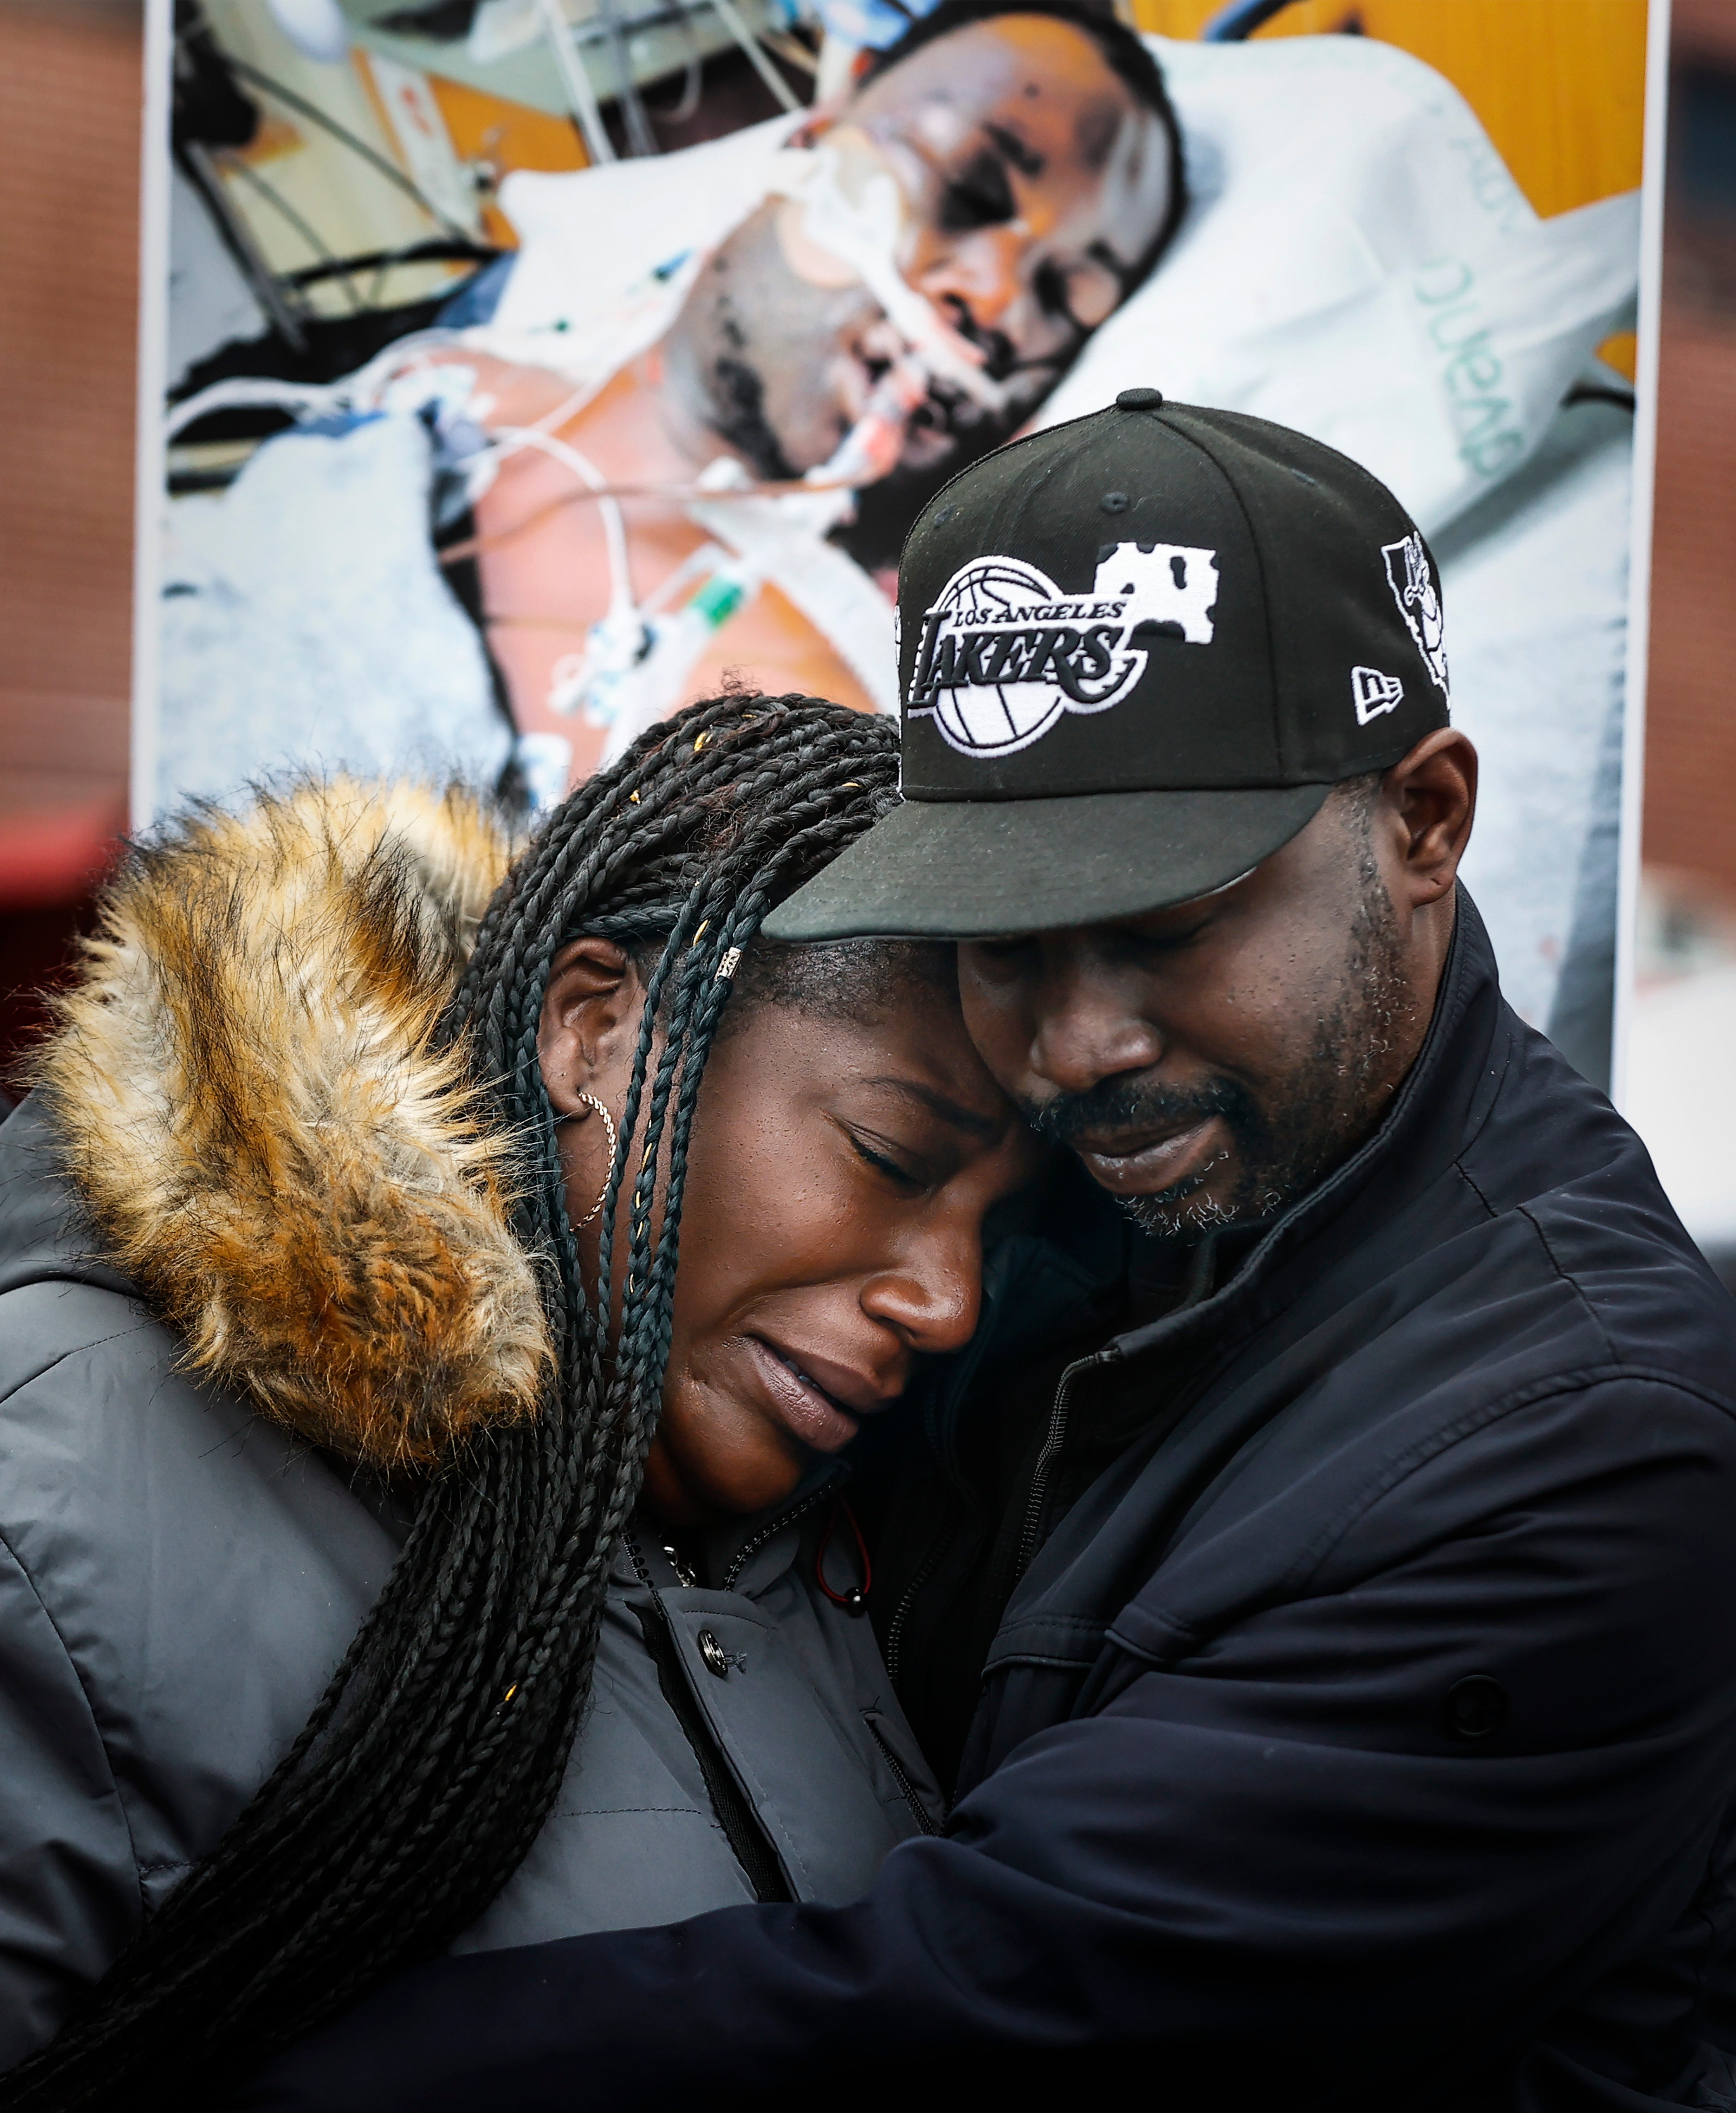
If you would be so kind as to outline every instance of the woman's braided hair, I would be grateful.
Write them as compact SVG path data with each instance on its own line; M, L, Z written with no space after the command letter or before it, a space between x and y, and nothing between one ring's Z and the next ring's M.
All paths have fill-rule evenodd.
M340 2008L398 1963L439 1952L495 1898L528 1851L557 1796L592 1682L610 1559L637 1501L668 1358L681 1202L696 1097L737 962L770 906L870 825L893 799L898 751L894 725L806 697L729 695L696 706L644 735L616 766L573 793L537 836L491 906L450 1015L497 1120L524 1140L517 1230L538 1262L559 1371L537 1417L481 1438L431 1482L388 1581L296 1744L212 1852L177 1889L57 2039L0 2084L0 2105L56 2109L199 2101ZM612 1326L582 1280L537 1048L544 995L557 948L581 933L613 938L648 967L648 991L620 1136L602 1210L599 1286L621 1280L610 1258L625 1239L625 1287Z

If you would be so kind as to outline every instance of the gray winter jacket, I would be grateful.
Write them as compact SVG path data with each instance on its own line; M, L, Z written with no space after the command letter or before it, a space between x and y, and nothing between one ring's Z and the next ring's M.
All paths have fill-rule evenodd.
M0 1128L0 2069L39 2045L193 1863L209 1851L300 1729L390 1568L414 1500L416 1476L379 1472L381 1446L345 1431L343 1385L283 1362L282 1335L308 1297L292 1237L346 1242L341 1192L354 1152L372 1154L363 1189L377 1219L439 1190L441 1139L409 1175L387 1163L408 1148L374 1093L372 1143L344 1109L359 1077L404 1079L406 1020L398 1015L376 1038L395 1052L382 1074L356 1028L353 912L361 869L409 888L458 950L500 862L460 838L482 826L461 807L335 829L326 794L267 817L281 841L262 845L259 824L214 826L202 874L181 858L134 877L44 1084ZM650 1529L617 1559L592 1705L556 1807L524 1864L458 1948L492 1948L611 1927L663 1923L756 1896L738 1848L744 1804L795 1899L842 1901L861 1893L894 1842L934 1825L940 1800L891 1693L869 1623L820 1590L815 1563L841 1596L857 1581L853 1536L834 1526L834 1490L822 1481L769 1517L720 1531L706 1555L715 1590L683 1587ZM189 954L183 983L252 1011L242 1023L274 1059L276 1098L258 1079L245 1103L281 1143L301 1119L318 1126L317 1151L249 1201L235 1161L188 1114L210 1064L173 999L182 943L217 930L199 900L213 870L233 991L211 990L212 954ZM512 1369L511 1331L537 1325L509 1284L494 1280L485 1358ZM494 1209L473 1166L449 1181L458 1213ZM440 859L467 869L459 911L439 899ZM400 1371L413 1417L425 1414L411 1369ZM445 1344L441 1382L464 1394ZM413 1367L418 1344L400 1335L393 1353ZM130 1276L112 1257L145 1257Z

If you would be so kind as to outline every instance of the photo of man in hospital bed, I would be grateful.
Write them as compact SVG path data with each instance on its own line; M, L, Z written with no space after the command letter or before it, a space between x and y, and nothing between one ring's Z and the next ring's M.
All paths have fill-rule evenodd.
M1485 759L1478 893L1514 1003L1595 1070L1605 1027L1614 921L1631 421L1624 386L1592 354L1632 318L1638 238L1633 194L1544 221L1525 202L1464 100L1428 66L1373 39L1331 36L1225 46L1143 39L1070 0L1018 8L945 0L825 106L661 157L507 180L500 199L521 246L470 284L432 331L400 342L336 390L299 391L298 427L261 448L226 494L175 503L167 569L158 733L160 796L226 795L249 775L290 765L508 775L546 803L648 723L738 669L756 685L894 710L889 575L904 525L947 475L1014 431L1096 409L1127 386L1271 417L1340 446L1392 486L1431 540L1454 614L1453 708ZM472 620L452 587L474 565Z

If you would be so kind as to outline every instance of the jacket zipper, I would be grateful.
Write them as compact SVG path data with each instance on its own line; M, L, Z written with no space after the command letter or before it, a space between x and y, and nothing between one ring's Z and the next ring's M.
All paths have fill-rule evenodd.
M1050 1479L1065 1442L1068 1414L1069 1389L1077 1376L1095 1367L1112 1361L1116 1353L1111 1345L1067 1367L1059 1381L1044 1440L1033 1471L1018 1548L1014 1582L1024 1576L1036 1550Z
M942 1831L919 1797L908 1775L884 1734L871 1717L864 1716L866 1723L921 1832L934 1837Z
M887 1633L884 1655L889 1677L896 1689L898 1686L903 1632L915 1602L939 1561L943 1536L937 1527L928 1549L900 1600Z
M706 1717L689 1691L680 1663L680 1645L660 1593L653 1584L636 1540L628 1535L626 1545L639 1579L650 1593L651 1604L640 1616L646 1647L657 1670L660 1688L694 1753L716 1820L760 1902L788 1903L794 1898L770 1837L732 1773L726 1757Z
M762 1526L742 1544L729 1566L720 1589L729 1591L750 1559L785 1527L804 1514L833 1490L839 1477L834 1472L799 1502Z

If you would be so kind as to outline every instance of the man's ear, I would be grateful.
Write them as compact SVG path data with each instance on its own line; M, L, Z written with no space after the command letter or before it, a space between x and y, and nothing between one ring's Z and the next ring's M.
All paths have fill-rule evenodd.
M584 1112L580 1094L589 1092L606 1101L618 1102L621 1094L614 1089L629 1070L642 1015L646 989L625 950L607 939L587 936L570 942L555 954L544 998L537 1036L539 1064L546 1089L557 1116Z
M1403 877L1402 884L1413 910L1422 909L1450 895L1473 823L1479 764L1474 746L1463 732L1448 727L1429 734L1386 774L1382 788L1384 809L1391 823Z

